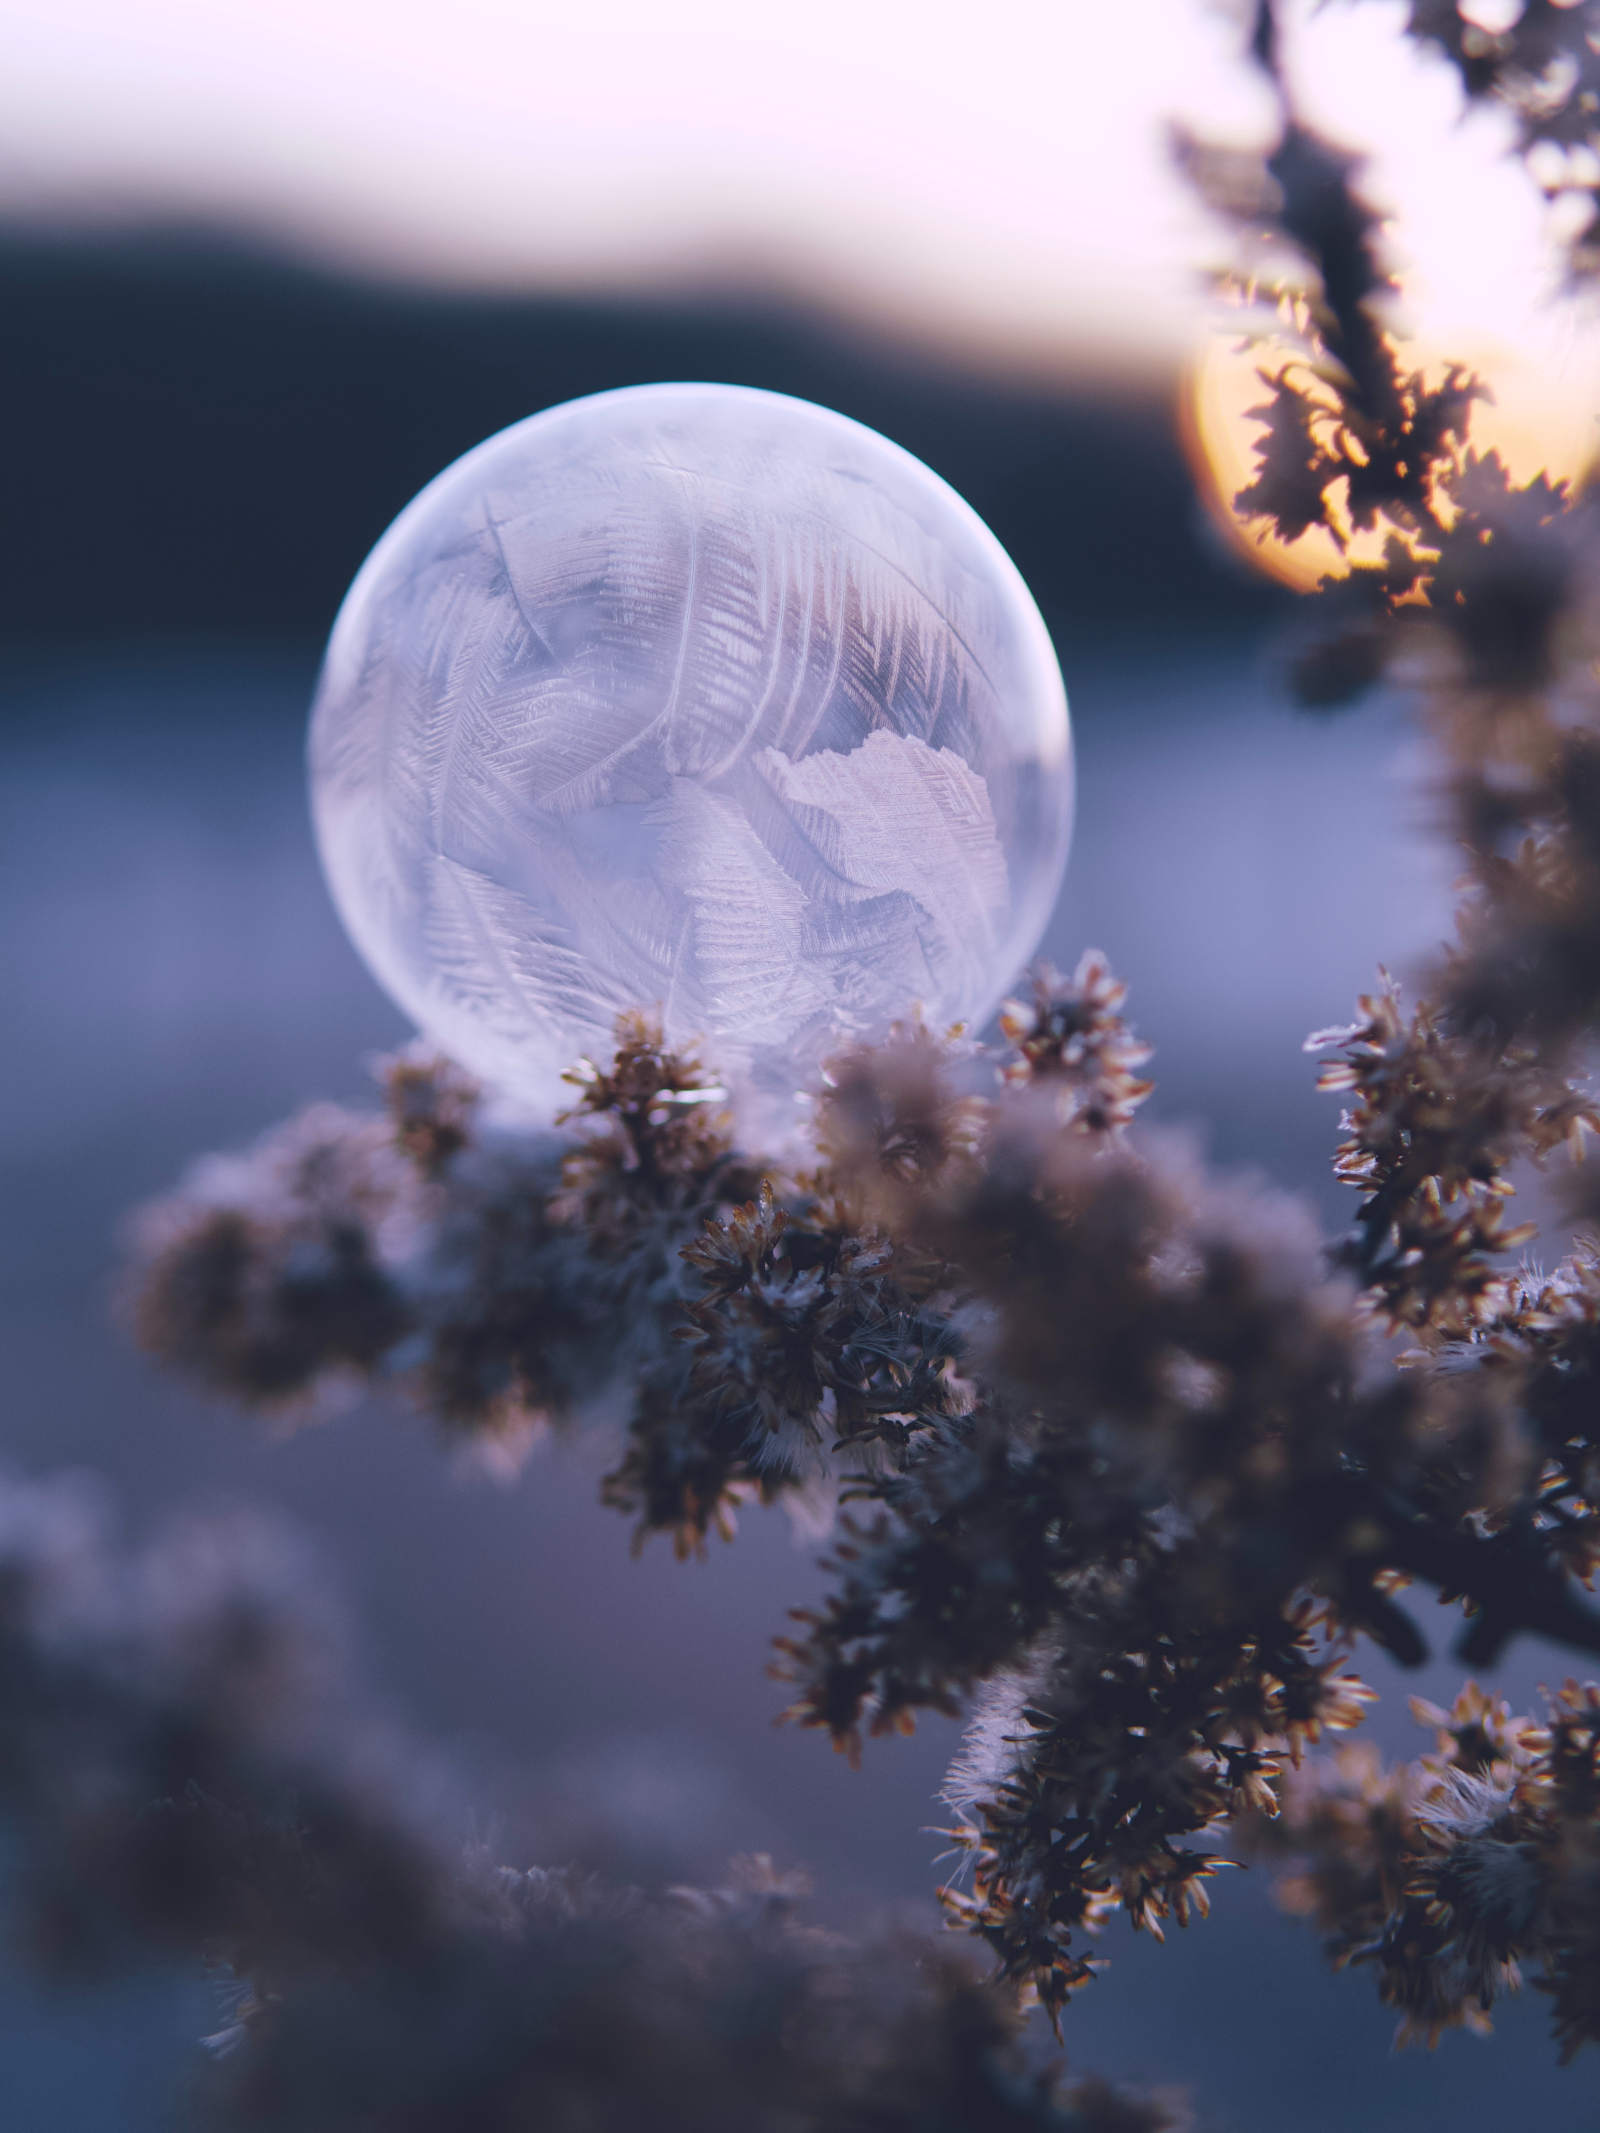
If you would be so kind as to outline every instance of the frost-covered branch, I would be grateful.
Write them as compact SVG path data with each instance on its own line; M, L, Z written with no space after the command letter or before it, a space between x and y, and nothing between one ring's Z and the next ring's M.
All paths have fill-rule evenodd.
M17 1954L59 1976L127 1970L154 1957L213 1972L224 2014L185 2121L227 2133L456 2133L467 2125L501 2133L580 2124L599 2133L979 2133L1179 2133L1180 2106L1085 2080L1063 2088L1030 2066L1018 2044L1016 2007L951 1946L909 1934L858 1944L807 1927L796 1913L805 1882L759 1858L736 1861L724 1888L642 1891L562 1870L506 1867L446 1839L417 1797L418 1748L364 1718L311 1568L283 1534L253 1521L190 1522L145 1552L121 1548L80 1484L0 1482L0 1843L6 1855L0 1925Z

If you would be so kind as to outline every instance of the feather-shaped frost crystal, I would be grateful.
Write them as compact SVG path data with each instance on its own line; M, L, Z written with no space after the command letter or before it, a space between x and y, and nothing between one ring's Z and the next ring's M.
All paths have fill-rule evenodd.
M737 387L665 384L602 394L546 411L488 440L438 477L396 520L360 571L334 627L313 716L310 768L319 847L344 922L379 979L433 1040L490 1084L539 1103L574 1056L604 1048L619 1010L658 1005L669 1043L704 1037L726 1065L774 1091L798 1086L825 1051L921 1006L936 1023L986 1019L1035 947L1060 885L1072 805L1066 696L1044 625L1016 569L976 514L926 467L875 433L811 403Z

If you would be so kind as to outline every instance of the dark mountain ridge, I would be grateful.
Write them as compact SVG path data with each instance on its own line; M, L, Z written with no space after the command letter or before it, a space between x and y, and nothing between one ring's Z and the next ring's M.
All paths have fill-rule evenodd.
M1115 629L1235 621L1267 611L1275 595L1246 579L1204 530L1167 405L1159 395L1112 400L983 377L900 343L757 296L505 297L447 295L338 277L209 232L66 236L0 233L0 400L9 411L5 506L0 515L0 640L78 642L198 633L322 633L371 541L422 483L482 437L542 407L615 385L675 378L708 378L767 387L829 404L898 440L965 494L1012 553L1053 625Z

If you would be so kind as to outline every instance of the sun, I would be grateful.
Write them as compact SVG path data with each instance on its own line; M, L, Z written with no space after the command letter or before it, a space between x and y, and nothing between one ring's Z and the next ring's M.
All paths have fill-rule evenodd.
M1233 500L1257 472L1253 448L1262 431L1250 412L1266 395L1262 377L1306 356L1304 349L1285 338L1248 342L1218 334L1204 343L1183 376L1179 412L1181 436L1205 505L1228 543L1266 573L1299 591L1314 590L1325 576L1342 577L1354 564L1380 562L1387 530L1383 525L1363 534L1341 524L1342 543L1323 527L1313 527L1292 543L1284 542L1264 521L1244 519ZM1518 483L1543 473L1579 489L1589 479L1600 451L1600 424L1591 394L1573 387L1570 364L1550 361L1547 349L1473 336L1468 345L1443 346L1420 337L1396 342L1400 361L1436 383L1451 362L1467 367L1491 395L1473 407L1468 442L1478 453L1497 452Z

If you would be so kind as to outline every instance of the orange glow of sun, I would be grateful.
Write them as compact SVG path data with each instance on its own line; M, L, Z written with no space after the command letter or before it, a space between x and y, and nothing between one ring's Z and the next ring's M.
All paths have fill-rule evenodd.
M1324 576L1340 577L1355 563L1381 561L1386 527L1359 534L1343 523L1344 546L1318 525L1289 545L1262 522L1246 520L1233 500L1256 476L1254 445L1263 432L1248 412L1267 396L1260 373L1274 374L1287 362L1304 359L1304 350L1286 341L1243 342L1218 335L1203 346L1184 378L1179 412L1182 437L1206 508L1230 545L1270 575L1300 591L1314 590ZM1451 359L1473 372L1493 396L1473 406L1468 442L1477 453L1497 451L1515 480L1523 483L1542 472L1580 488L1591 475L1600 446L1600 428L1591 399L1539 360L1537 353L1484 339L1466 347L1436 349L1418 338L1399 344L1401 361L1436 382ZM1337 517L1341 493L1336 487L1332 499Z

